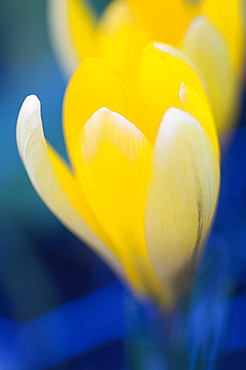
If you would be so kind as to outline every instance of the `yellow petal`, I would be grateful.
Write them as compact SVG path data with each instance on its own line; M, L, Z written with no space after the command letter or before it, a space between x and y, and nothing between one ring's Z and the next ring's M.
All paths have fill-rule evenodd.
M192 21L184 37L182 48L187 55L198 65L206 81L217 127L220 133L235 121L236 102L238 98L236 91L236 77L231 64L230 51L225 38L215 25L205 16L199 16Z
M71 30L75 45L81 60L82 60L86 57L91 55L92 46L91 41L93 31L96 19L92 9L91 9L87 0L65 0L69 2L69 14L70 24Z
M152 33L153 38L163 42L169 43L175 46L178 46L189 23L196 14L199 8L199 2L180 0L173 0L169 1L165 0L152 0L151 3L147 0L128 0L137 18L144 21Z
M179 95L180 87L182 83L187 82L195 89L197 93L204 101L208 101L206 94L198 77L194 70L185 62L186 58L181 51L164 44L158 44L154 43L149 45L145 50L141 61L140 72L140 82L139 87L141 99L143 100L144 108L147 117L145 120L146 126L142 130L151 142L154 143L158 128L165 112L170 107L182 108L182 106ZM181 59L181 54L184 57Z
M157 274L170 294L170 299L174 299L179 290L182 290L184 283L183 277L179 274L197 261L203 243L211 224L216 206L220 179L220 175L218 159L213 146L198 121L187 112L171 107L164 115L157 137L154 149L150 181L147 193L147 198L145 214L145 228L146 240L150 258Z
M123 72L132 78L136 79L138 65L143 50L146 45L151 39L151 38L147 31L141 26L137 22L128 3L124 0L117 0L110 3L109 4L103 14L97 26L96 36L96 40L98 56L105 58L119 68Z
M95 234L86 223L78 211L73 203L78 203L81 197L81 193L71 173L52 148L48 146L44 137L40 112L40 103L36 96L32 95L27 97L23 104L18 117L17 128L17 142L19 153L31 181L35 189L41 198L48 207L63 224L72 232L91 246L118 274L123 275L123 270L122 265L106 246Z
M75 149L78 135L86 122L99 108L106 107L120 114L135 123L134 113L136 101L134 91L130 85L117 70L112 67L107 63L98 59L97 60L87 59L82 64L77 70L73 76L66 92L64 103L64 134L71 159L75 161Z
M83 128L79 137L78 148L78 161L76 167L81 180L81 186L91 203L95 213L103 226L107 240L107 244L123 264L130 280L138 290L153 296L158 295L158 284L150 263L145 243L144 228L144 213L146 192L150 171L153 147L139 130L121 115L104 108L94 114L87 122Z
M92 37L95 20L94 15L86 0L48 0L48 21L51 39L55 52L57 55L57 59L66 78L69 79L80 64L82 59L92 54Z

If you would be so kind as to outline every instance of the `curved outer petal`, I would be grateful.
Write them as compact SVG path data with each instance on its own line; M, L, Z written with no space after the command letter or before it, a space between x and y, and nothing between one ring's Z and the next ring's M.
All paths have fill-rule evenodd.
M57 155L52 148L48 147L43 132L40 111L40 103L36 96L32 95L27 97L23 104L18 117L17 128L17 142L19 153L32 183L37 192L41 198L48 207L63 224L78 237L87 243L120 275L124 275L123 268L120 262L111 252L107 247L95 234L85 222L68 197L65 190L69 191L71 196L79 197L79 191L73 177L65 165Z
M225 38L216 26L205 16L197 16L190 24L184 36L182 45L182 49L197 65L205 78L209 93L211 104L214 112L216 124L219 132L221 132L236 121L235 116L239 98L238 78L233 67L231 60L229 47Z
M95 22L94 14L86 0L48 0L48 22L52 44L56 53L58 62L59 62L66 78L69 79L84 58L92 55L92 41L93 29Z
M183 289L184 282L181 272L188 272L197 261L202 245L211 225L217 201L220 178L220 173L218 159L213 146L198 121L187 112L171 107L165 114L159 129L154 149L151 174L147 195L145 215L145 232L148 251L155 270L160 280L166 285L166 289L170 296L170 300L174 299L179 290Z
M145 242L144 229L144 212L147 187L151 165L153 147L139 130L122 116L105 108L96 112L87 122L83 128L79 137L77 151L78 155L76 168L83 191L91 204L104 232L102 239L116 255L122 263L130 280L137 289L152 296L159 296L161 290L150 262Z

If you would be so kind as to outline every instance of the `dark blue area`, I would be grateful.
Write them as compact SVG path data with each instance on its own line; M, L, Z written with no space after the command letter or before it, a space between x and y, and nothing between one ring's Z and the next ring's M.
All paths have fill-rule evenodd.
M230 369L233 370L243 369L245 368L246 360L246 350L242 350L244 351L232 352L221 356L220 361L220 365L218 366L218 370Z
M108 370L123 370L122 365L124 356L123 349L122 341L115 341L117 342L110 343L102 347L96 348L83 356L76 357L56 366L52 367L51 370L67 370L71 369L76 370L84 369L97 370L102 370L102 365Z

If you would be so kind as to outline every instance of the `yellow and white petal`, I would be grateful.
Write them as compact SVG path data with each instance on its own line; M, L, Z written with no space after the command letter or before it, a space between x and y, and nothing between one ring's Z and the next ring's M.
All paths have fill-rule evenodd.
M95 22L95 17L91 8L86 0L48 0L48 22L52 44L57 55L57 59L66 78L69 79L85 57L91 56L92 52L92 41L93 29Z
M68 86L64 101L64 134L70 156L73 162L75 161L75 150L78 136L87 120L99 109L103 107L107 107L113 111L122 115L135 124L137 120L135 116L137 101L133 88L130 84L118 70L105 61L98 59L86 59L76 71Z
M182 83L189 83L201 98L203 100L209 104L208 99L200 80L192 67L186 63L187 56L186 58L181 51L167 45L158 43L154 43L147 46L143 54L140 67L139 93L143 102L146 117L144 121L146 125L142 130L151 142L153 145L162 118L166 110L170 107L182 108L182 104L179 95L180 87Z
M154 269L170 295L170 299L174 299L180 288L182 292L182 277L178 275L191 264L196 262L201 250L202 245L211 225L216 207L220 180L220 172L218 159L212 143L208 138L204 130L197 120L188 113L180 109L170 108L165 114L159 129L154 149L151 173L147 196L145 215L145 231L147 247ZM175 285L179 276L179 287Z
M227 42L229 47L231 60L233 69L239 79L243 72L243 65L245 42L244 17L245 13L245 1L241 0L206 0L201 2L201 13L209 17L209 18L221 32L224 36Z
M133 286L142 292L154 296L158 296L157 289L158 283L151 266L145 242L144 229L144 214L146 191L150 173L153 147L139 130L129 121L122 116L106 108L98 110L87 122L80 133L78 144L78 155L76 167L83 191L87 196L105 232L104 241L116 255L122 263Z
M83 240L91 246L118 274L123 275L123 269L120 262L90 228L81 216L73 203L81 197L80 190L68 169L52 148L48 146L44 137L40 111L40 102L36 96L30 95L25 100L20 111L18 118L16 135L19 154L26 169L29 177L36 191L47 206L64 225L77 236ZM67 192L74 198L69 198Z
M219 30L206 16L197 16L190 24L184 36L182 45L182 49L197 65L202 73L207 85L210 99L214 114L215 120L219 134L229 126L231 126L235 120L235 115L238 97L237 90L238 81L231 61L230 50L226 40L222 33Z

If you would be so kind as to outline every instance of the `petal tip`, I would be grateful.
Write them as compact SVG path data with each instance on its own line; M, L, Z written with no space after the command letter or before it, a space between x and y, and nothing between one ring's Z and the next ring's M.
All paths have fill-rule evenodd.
M37 108L40 107L40 101L36 95L35 94L31 94L27 96L24 101L22 105L21 109L24 108L24 105L29 107Z
M110 109L105 107L102 107L98 109L92 116L94 118L99 118L100 120L100 117L107 115L111 113L111 110Z
M39 100L37 96L33 94L27 96L23 102L21 107L19 113L17 121L17 129L18 131L18 126L23 125L26 121L26 119L30 117L33 113L34 111L39 110L41 105Z
M173 122L174 126L175 125L182 122L182 124L188 125L190 126L194 126L198 124L200 125L199 121L198 121L189 113L179 108L173 107L169 107L171 108L168 108L163 117L162 121L166 121Z
M16 139L18 151L20 156L22 160L27 147L33 133L39 127L40 123L37 117L40 116L40 108L41 104L37 96L33 94L26 97L22 105L17 119L16 132Z

